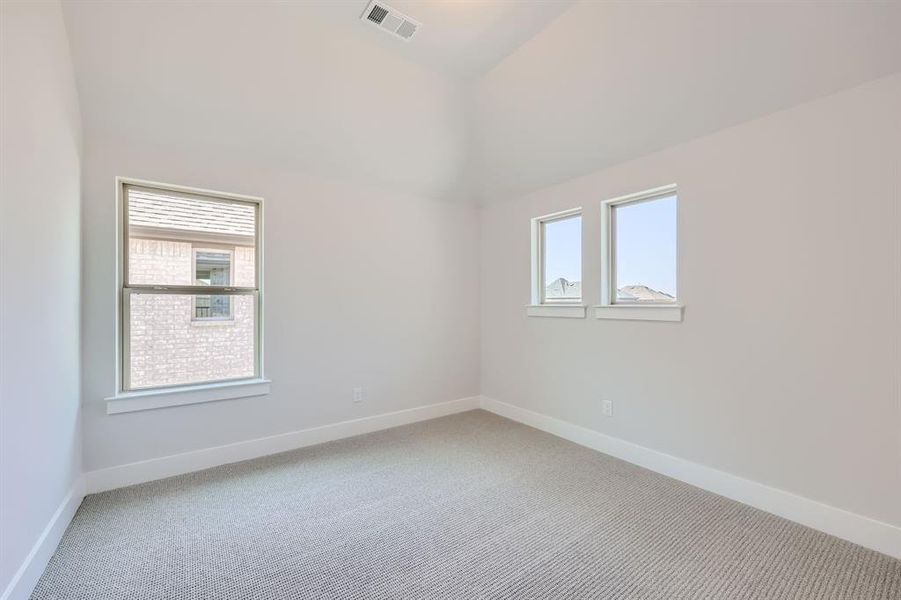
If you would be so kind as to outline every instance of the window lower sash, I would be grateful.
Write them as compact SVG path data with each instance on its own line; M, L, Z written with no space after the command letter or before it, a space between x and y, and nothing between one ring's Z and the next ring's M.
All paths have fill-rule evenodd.
M130 286L122 289L121 300L122 362L120 394L176 387L200 386L236 380L261 378L261 306L259 290L205 286L168 286L160 290L157 286ZM231 312L230 319L195 319L196 296L230 296Z

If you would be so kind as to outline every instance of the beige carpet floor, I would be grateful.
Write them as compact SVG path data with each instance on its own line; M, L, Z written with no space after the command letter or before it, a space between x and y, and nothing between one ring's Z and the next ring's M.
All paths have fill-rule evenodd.
M901 562L487 413L472 412L86 497L32 596L36 600L414 598L667 599L901 599Z

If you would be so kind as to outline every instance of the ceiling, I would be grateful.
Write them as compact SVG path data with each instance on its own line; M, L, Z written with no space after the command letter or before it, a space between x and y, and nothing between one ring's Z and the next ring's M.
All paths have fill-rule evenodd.
M63 7L75 68L87 150L99 142L200 156L216 163L303 173L428 197L457 198L464 164L467 131L459 81L405 57L397 49L406 44L359 20L366 2L287 2L231 0L227 2L90 0L64 2ZM355 8L340 25L323 16L334 6Z
M205 154L216 162L295 171L434 198L484 201L507 198L609 166L901 70L901 2L631 2L627 1L393 0L388 4L424 24L408 44L360 20L369 0L121 2L116 0L64 1L64 12L77 78L87 146L97 139Z
M364 22L360 19L370 0L340 0L329 2L305 2L304 9L335 26L351 30L404 56L453 77L464 79L471 79L483 74L572 5L573 0L390 0L383 3L420 22L422 26L410 43L399 40Z
M481 203L514 197L655 152L748 121L901 71L901 2L774 2L730 1L629 2L613 1L577 3L474 83L469 105L475 140L471 149L478 171L474 176Z

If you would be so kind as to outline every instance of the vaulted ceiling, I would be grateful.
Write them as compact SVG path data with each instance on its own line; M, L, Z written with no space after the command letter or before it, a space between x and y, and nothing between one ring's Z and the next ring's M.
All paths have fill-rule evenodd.
M641 155L901 70L901 2L836 3L682 2L675 3L472 0L394 0L388 3L424 24L413 40L405 44L359 19L369 0L286 2L121 2L99 0L65 2L64 8L77 75L87 145L102 140L202 152L429 197L489 201L512 196Z
M511 197L617 164L878 78L901 70L901 2L707 2L579 2L475 83L471 104L477 189L483 201Z

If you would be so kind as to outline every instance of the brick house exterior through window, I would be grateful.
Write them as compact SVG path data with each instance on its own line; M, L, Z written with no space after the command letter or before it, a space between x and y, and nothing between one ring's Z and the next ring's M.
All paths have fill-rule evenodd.
M247 379L259 376L258 328L260 318L257 260L259 204L214 196L125 184L123 188L125 227L122 297L122 391Z

